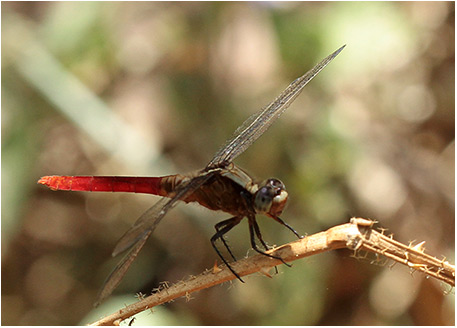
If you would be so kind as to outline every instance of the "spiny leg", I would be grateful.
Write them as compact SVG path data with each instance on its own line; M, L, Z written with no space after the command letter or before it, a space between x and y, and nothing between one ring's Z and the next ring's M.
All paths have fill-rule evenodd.
M223 235L224 234L226 233L232 228L237 224L240 222L238 220L238 222L234 224L232 223L233 219L236 219L236 217L234 218L228 219L220 222L215 225L215 228L218 233L221 229L226 229L224 228L228 225L231 225L231 228L229 228L226 232L221 235L219 239L221 239L221 240L228 251L233 260L233 261L237 261L235 257L231 251Z
M254 227L255 233L257 236L257 237L264 247L267 251L269 248L264 241L260 231L260 229L256 221L254 221ZM275 268L275 273L278 274L278 270L276 265Z
M250 218L249 219L249 227L251 243L252 248L257 252L266 256L279 260L284 264L290 267L291 265L285 262L281 257L266 253L258 248L255 241L255 235L258 237L262 244L266 246L264 242L260 233L260 230L256 222L254 217Z
M274 216L273 219L274 219L278 222L286 227L294 233L299 239L303 239L304 237L298 234L298 232L288 224L278 217L276 216Z
M269 248L266 244L262 237L259 227L256 221L254 219L253 223L253 227L256 235L259 240L265 249L265 250L269 250Z
M223 238L224 235L240 222L242 218L238 217L233 217L233 218L223 221L215 225L215 226L217 232L211 238L211 243L216 252L221 259L224 263L229 269L240 281L244 283L244 282L241 278L232 268L222 255L218 249L215 243L217 239L221 239L228 250L233 259L236 261L228 246Z

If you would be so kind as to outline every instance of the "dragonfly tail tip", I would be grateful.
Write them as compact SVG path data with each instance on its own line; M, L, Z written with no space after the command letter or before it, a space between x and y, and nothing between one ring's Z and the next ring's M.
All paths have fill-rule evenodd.
M44 185L49 186L50 182L51 182L53 177L51 176L44 176L40 178L37 183L40 184Z

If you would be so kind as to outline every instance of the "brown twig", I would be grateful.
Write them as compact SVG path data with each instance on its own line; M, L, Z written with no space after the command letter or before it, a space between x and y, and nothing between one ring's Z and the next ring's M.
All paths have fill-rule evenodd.
M429 276L439 279L453 286L455 285L455 266L444 260L440 260L424 253L423 243L413 246L400 243L376 231L372 227L375 221L359 218L353 218L349 223L330 228L326 231L314 234L297 241L283 245L268 252L276 255L289 262L327 251L343 248L347 248L357 251L363 250L381 255L414 269L425 273ZM169 287L165 287L151 295L108 316L91 325L115 325L140 312L183 296L187 297L192 293L236 278L226 267L222 266L215 269L206 271L199 275L177 283ZM243 259L231 264L234 270L242 277L256 272L265 272L269 268L281 264L281 261L261 255L258 255Z

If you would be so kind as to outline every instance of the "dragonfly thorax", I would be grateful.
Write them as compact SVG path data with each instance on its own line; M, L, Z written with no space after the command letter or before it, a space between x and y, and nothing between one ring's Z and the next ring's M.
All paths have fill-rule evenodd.
M254 196L254 208L256 213L263 214L276 217L276 216L280 215L285 206L288 197L288 193L285 189L285 185L278 179L271 178L262 183L259 187Z

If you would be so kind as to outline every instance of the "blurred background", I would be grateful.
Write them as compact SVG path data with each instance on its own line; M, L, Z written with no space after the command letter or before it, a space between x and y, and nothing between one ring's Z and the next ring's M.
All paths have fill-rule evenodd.
M99 288L118 260L109 256L117 240L158 197L148 195L51 191L35 182L44 175L159 175L190 172L202 168L245 119L275 98L289 83L345 43L345 50L305 88L302 94L268 132L235 161L259 180L274 176L282 180L290 193L289 205L281 217L302 234L312 234L346 222L353 216L374 219L400 242L414 244L425 241L426 252L455 263L454 178L455 134L455 6L453 2L204 2L2 2L2 325L84 325L135 301L135 292L147 294L164 282L173 283L212 267L217 257L209 243L216 223L229 217L224 213L213 213L196 205L181 205L167 215L148 242L114 295L95 310L92 306ZM455 290L406 267L362 254L356 259L350 251L338 250L294 262L292 269L281 265L272 279L258 274L247 277L245 285L236 281L211 288L137 316L136 325L454 325ZM267 217L258 217L264 238L271 246L293 241L295 236ZM251 254L247 225L244 221L227 235L231 246L238 259Z

